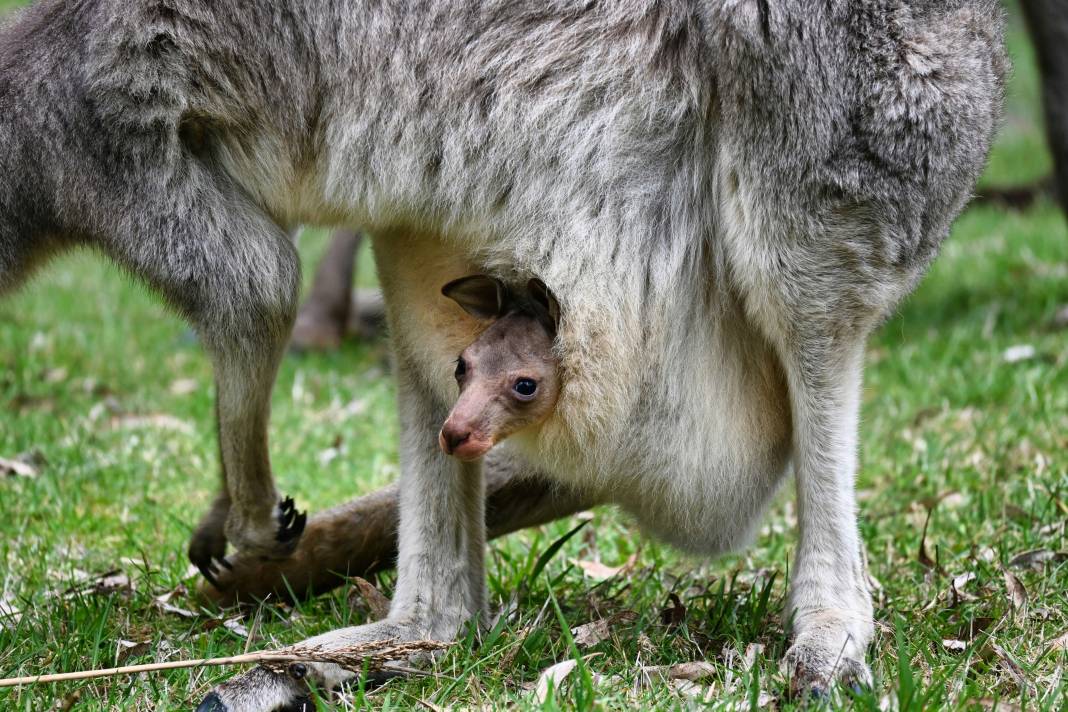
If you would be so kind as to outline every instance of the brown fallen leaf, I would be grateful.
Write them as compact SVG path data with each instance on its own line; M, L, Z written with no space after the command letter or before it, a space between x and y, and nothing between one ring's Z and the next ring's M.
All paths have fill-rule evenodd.
M1020 344L1009 347L1003 352L1002 357L1005 363L1011 364L1033 359L1037 353L1035 347L1029 344Z
M151 428L176 431L191 435L195 431L189 423L167 413L153 413L151 414L132 414L115 416L109 421L110 427L118 429L128 429Z
M558 690L561 684L571 673L577 665L577 660L571 659L553 665L542 671L537 682L534 693L534 699L539 705L544 703L549 696L550 686L554 690Z
M591 647L609 638L613 626L632 622L637 619L637 614L632 611L621 611L606 618L599 619L576 627L571 630L575 644L580 647Z
M1006 569L1003 573L1007 590L1013 610L1019 612L1024 610L1028 601L1028 595L1026 589L1017 577Z
M91 594L102 595L108 595L118 593L128 593L132 591L134 586L129 577L120 570L113 570L100 575L97 579L93 581L90 590Z
M942 639L942 647L948 652L955 653L960 653L965 651L967 647L967 642L957 639Z
M700 685L691 681L682 679L683 680L672 680L670 683L672 688L678 693L686 696L703 703L711 703L715 701L716 692L714 686L706 686Z
M1049 650L1058 651L1063 651L1068 652L1068 631L1065 631L1063 634L1047 643Z
M249 638L249 630L243 623L244 618L240 615L226 619L222 623L223 627L236 635L243 638Z
M963 622L959 627L955 637L967 642L971 641L984 632L994 623L994 619L991 617L978 616Z
M960 603L972 601L976 600L976 596L969 593L965 590L967 584L977 579L977 575L973 572L967 572L953 578L950 588L951 607L957 607Z
M158 596L153 599L153 606L163 613L171 614L190 619L199 617L196 613L174 605L169 601L176 595L184 591L184 587L179 587L178 589Z
M351 578L353 586L349 594L349 604L355 608L365 608L371 621L377 621L386 618L389 612L391 601L371 583L363 578L355 576Z
M576 645L583 648L595 645L609 638L611 633L608 619L599 619L570 629L572 636Z
M19 622L22 614L20 610L14 607L13 603L10 599L0 598L0 627L15 628Z
M1030 568L1038 572L1042 571L1047 563L1059 563L1068 559L1068 552L1057 552L1046 549L1035 549L1018 554L1009 560L1008 565L1011 568Z
M991 642L991 647L1000 660L1003 668L1016 683L1020 691L1026 693L1029 687L1029 683L1023 670L1019 665L999 644Z
M620 574L628 572L634 565L636 561L636 555L632 555L620 566L615 567L609 566L597 561L576 560L575 563L584 573L588 577L598 581L609 579Z
M987 698L983 698L978 701L979 706L983 709L989 712L1021 712L1021 707L1016 704Z
M28 463L23 461L21 456L14 459L8 459L0 457L0 474L28 478L35 478L38 474L37 468Z
M677 664L660 666L643 666L640 671L650 680L656 679L663 680L686 680L692 682L714 677L716 673L715 666L705 661L692 661Z
M174 395L179 396L191 394L199 388L199 383L196 379L188 378L179 378L172 382L169 387L169 392Z
M686 607L681 601L678 595L673 592L669 594L669 605L665 605L660 612L660 616L662 624L669 627L674 627L679 625L685 620L686 614Z
M132 658L138 657L149 651L152 642L148 640L137 642L121 639L117 641L116 663L120 665Z
M514 636L514 641L501 659L499 667L503 669L509 668L517 655L522 650L524 641L535 630L535 626L524 626L515 632Z

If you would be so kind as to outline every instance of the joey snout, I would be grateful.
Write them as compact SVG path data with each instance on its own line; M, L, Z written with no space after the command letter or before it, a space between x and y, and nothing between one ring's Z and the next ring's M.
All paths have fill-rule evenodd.
M439 432L439 444L443 452L462 461L473 461L485 455L495 445L495 439L482 424L476 421L451 414Z

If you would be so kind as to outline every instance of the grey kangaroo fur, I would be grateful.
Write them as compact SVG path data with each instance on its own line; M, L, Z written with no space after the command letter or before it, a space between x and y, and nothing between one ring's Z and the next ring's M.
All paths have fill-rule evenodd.
M50 1L27 9L0 36L0 287L10 289L49 255L73 244L92 245L150 284L196 326L215 362L225 491L193 544L216 557L229 537L241 550L283 556L276 530L281 511L269 471L265 433L271 383L293 318L299 269L286 229L300 222L366 226L371 232L390 324L402 422L398 583L388 619L310 639L327 647L385 638L449 638L486 608L484 486L480 462L458 462L439 451L435 439L454 395L453 362L484 326L437 293L439 285L469 273L542 280L560 301L561 394L552 417L502 446L538 475L592 500L619 503L650 531L691 551L713 554L744 545L789 470L797 481L799 535L785 617L793 627L785 662L797 690L870 679L864 656L873 628L853 493L863 347L867 336L919 279L973 188L998 121L1004 71L1000 11L992 0L748 0L576 2L439 2L112 0ZM309 681L330 689L352 675L330 664L287 675L256 669L222 684L201 703L208 710L301 709Z

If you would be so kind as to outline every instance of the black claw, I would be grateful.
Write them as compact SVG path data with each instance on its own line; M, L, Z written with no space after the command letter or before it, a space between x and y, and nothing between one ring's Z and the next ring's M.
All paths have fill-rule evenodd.
M279 528L276 537L277 541L285 543L292 541L300 536L305 528L307 516L305 512L298 512L292 497L287 497L280 503Z
M209 564L198 563L194 562L203 577L215 588L220 591L223 590L215 576L216 571L215 571L214 567Z

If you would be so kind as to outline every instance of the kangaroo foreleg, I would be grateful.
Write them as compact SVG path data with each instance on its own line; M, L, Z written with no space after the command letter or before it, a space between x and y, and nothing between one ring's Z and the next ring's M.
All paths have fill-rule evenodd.
M98 227L100 245L110 256L158 290L193 324L214 366L216 390L216 417L224 487L197 529L189 547L190 558L209 578L214 574L214 561L223 558L227 541L246 554L274 558L286 557L296 546L304 521L290 500L281 501L271 473L267 435L271 391L295 315L300 263L289 237L258 205L233 194L227 181L196 160L182 160L180 167L168 167L166 173L172 180L161 190L159 177L151 171L99 197L99 204L117 203L106 213L120 218Z
M364 576L395 565L397 550L398 491L395 484L317 514L310 519L297 549L290 558L282 561L267 561L238 552L229 559L232 569L219 572L218 587L203 585L200 591L201 596L223 605L277 598L288 600L294 596L317 595L342 584L348 575ZM486 526L489 537L495 537L564 517L597 504L597 498L549 482L518 460L495 451L486 459Z

